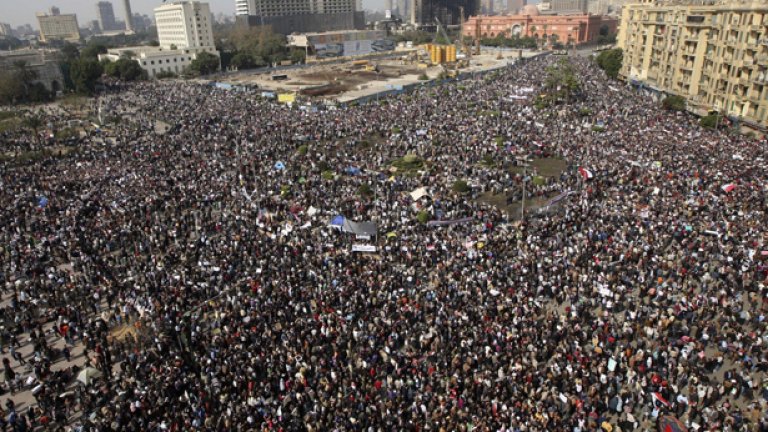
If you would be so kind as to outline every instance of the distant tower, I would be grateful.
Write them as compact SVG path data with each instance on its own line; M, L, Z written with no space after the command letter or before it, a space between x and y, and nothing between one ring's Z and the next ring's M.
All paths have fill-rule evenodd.
M97 17L101 31L105 32L108 31L116 30L116 25L114 13L112 3L105 1L101 1L96 4L96 9Z
M132 21L133 17L130 4L130 0L123 0L124 7L125 13L125 26L126 26L125 30L131 33L134 29L133 23Z
M60 15L60 10L59 8L55 6L51 6L49 10L51 16L56 16Z

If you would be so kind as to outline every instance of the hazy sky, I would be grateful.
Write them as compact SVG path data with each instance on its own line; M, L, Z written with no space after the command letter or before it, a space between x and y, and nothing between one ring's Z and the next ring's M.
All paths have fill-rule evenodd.
M0 22L10 23L14 27L28 23L35 29L39 28L34 13L47 11L49 7L55 5L64 13L76 13L79 25L83 27L87 22L96 19L95 4L100 0L0 0ZM207 0L214 15L221 13L230 15L234 13L235 0ZM131 0L131 6L133 13L138 13L150 15L153 8L161 4L162 0ZM113 4L116 17L119 21L124 19L123 0L110 0ZM384 0L363 0L364 7L372 9L383 9Z

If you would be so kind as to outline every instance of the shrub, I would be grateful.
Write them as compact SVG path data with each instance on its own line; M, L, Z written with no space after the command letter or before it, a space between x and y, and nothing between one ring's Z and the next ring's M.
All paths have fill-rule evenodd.
M481 163L487 167L492 167L495 165L495 161L493 156L489 154L482 157L482 161Z
M322 171L321 175L323 179L328 180L332 180L335 178L335 174L333 171L329 170L324 170L326 171Z
M471 189L467 182L464 180L459 180L455 181L451 189L455 192L463 194L468 193Z
M308 145L304 144L300 146L299 146L297 150L297 152L298 154L303 156L307 154L308 152Z
M601 133L605 131L605 127L600 126L596 125L592 126L592 131L595 132L599 132Z
M363 198L369 197L373 195L373 191L369 184L365 183L359 187L358 191Z
M431 214L427 211L423 210L417 214L416 218L418 222L422 224L426 224L431 218Z
M592 111L588 108L584 107L579 110L579 115L583 117L586 117L592 115Z
M421 73L423 74L419 75L418 80L424 81L429 80L429 78L427 74L425 73Z
M683 97L676 95L669 95L663 99L662 104L663 108L667 110L680 111L684 111L686 107L686 101Z
M623 57L623 53L622 49L618 48L601 52L596 58L596 61L599 67L605 71L608 76L614 79L618 77L618 74L622 66Z
M711 114L701 117L699 122L702 127L709 128L716 128L721 121L722 116L718 114Z

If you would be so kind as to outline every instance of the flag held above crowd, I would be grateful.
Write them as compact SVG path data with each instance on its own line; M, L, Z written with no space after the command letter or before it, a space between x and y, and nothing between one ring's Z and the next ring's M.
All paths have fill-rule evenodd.
M593 178L594 176L591 170L588 169L583 167L579 167L578 169L579 173L582 177L585 180L589 180Z

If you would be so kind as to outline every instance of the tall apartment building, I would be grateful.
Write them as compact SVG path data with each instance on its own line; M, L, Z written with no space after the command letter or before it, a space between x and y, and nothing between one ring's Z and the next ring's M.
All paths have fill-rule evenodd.
M0 23L0 36L12 36L13 34L12 28L10 24L4 23Z
M253 4L253 9L255 9L255 0L235 0L235 16L244 16L251 15L250 11L252 10L250 5Z
M123 3L125 15L125 30L129 32L134 31L134 27L132 9L131 10L130 0L123 0Z
M639 4L628 4L623 7L617 45L625 51L621 75L634 83L641 83L660 92L686 96L690 109L701 113L714 109L764 127L768 125L768 3L762 0L748 1L731 0L725 1L674 2L650 1Z
M333 31L365 28L365 18L358 0L236 0L235 5L238 25L253 26L269 25L275 33L289 34L293 33Z
M523 7L527 5L527 1L525 0L507 0L507 5L506 9L508 14L515 14L520 13Z
M96 9L97 19L99 23L99 26L102 31L107 31L116 30L117 28L113 7L112 3L107 1L101 1L96 4Z
M80 37L79 29L77 19L75 14L60 14L59 9L55 7L51 7L51 14L38 13L37 17L40 28L40 41L45 42L53 40L62 40L74 42L79 41Z
M195 1L176 1L154 9L160 47L167 48L174 46L178 49L193 48L215 48L212 26L213 18L211 14L209 4Z
M480 13L484 14L485 15L492 15L494 12L494 4L493 0L481 0L480 9Z
M550 0L542 2L542 5L541 9L543 13L552 14L586 14L588 11L588 0Z
M444 25L456 25L460 24L460 7L464 9L465 17L478 14L480 10L480 1L476 0L411 0L411 22L420 25L434 25L436 22L436 18Z

